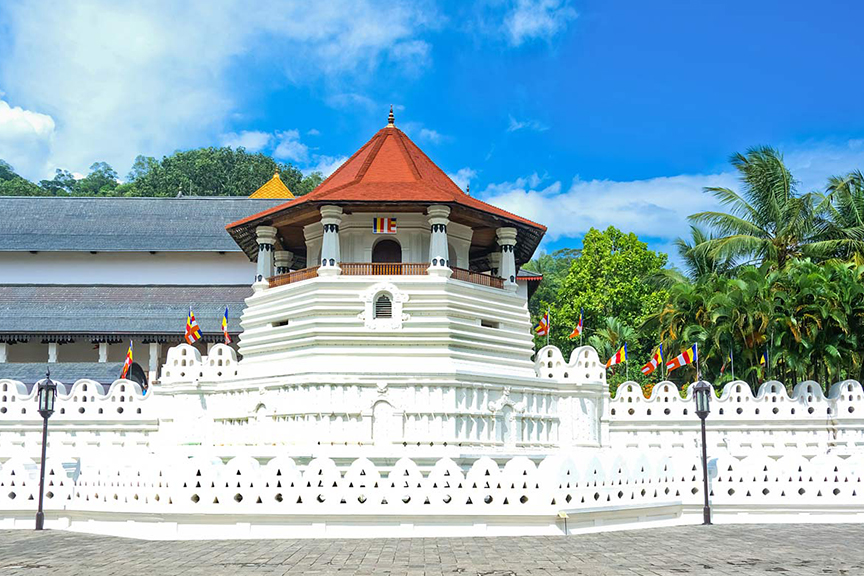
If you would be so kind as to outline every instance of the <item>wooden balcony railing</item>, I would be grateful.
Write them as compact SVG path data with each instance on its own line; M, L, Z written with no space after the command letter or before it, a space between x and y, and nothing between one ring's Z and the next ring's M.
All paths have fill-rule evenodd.
M379 276L390 275L394 276L413 275L425 275L429 265L425 263L340 263L342 275L363 276L361 275ZM452 271L451 279L463 281L494 288L503 289L504 282L502 278L455 267L451 267ZM318 266L315 266L268 278L269 286L274 287L281 286L317 277Z
M425 275L429 264L425 263L341 263L340 266L343 275L394 275L398 276L405 275Z
M490 287L503 289L503 279L492 275L475 272L468 270L455 267L451 267L452 273L451 278Z
M312 278L317 277L317 271L319 267L317 266L298 270L268 278L269 286L270 288L289 284Z

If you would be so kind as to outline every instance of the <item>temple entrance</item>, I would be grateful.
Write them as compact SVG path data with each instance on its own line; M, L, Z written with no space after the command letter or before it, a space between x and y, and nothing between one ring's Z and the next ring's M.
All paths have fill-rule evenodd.
M372 255L372 263L402 263L402 253L401 246L395 241L387 239L379 241L373 248Z

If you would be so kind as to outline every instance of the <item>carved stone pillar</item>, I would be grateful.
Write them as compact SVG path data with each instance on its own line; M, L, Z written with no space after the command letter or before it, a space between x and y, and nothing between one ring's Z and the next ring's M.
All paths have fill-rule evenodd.
M501 247L501 252L500 277L504 279L504 286L506 289L515 290L517 286L516 283L516 276L515 257L514 250L516 242L517 230L511 227L504 227L496 230L496 234L498 243Z
M318 274L320 276L341 274L341 268L339 268L340 258L340 251L339 228L342 218L342 211L341 207L335 206L322 206L320 212L322 217L321 221L324 229L322 241L321 258Z
M501 257L501 253L499 252L489 253L490 274L496 277L500 277Z
M254 288L259 290L268 286L267 279L273 275L273 264L274 248L277 232L276 228L269 226L257 226L256 233L259 249L257 263L257 271Z
M291 251L275 251L275 274L278 275L285 274L289 272L294 259L294 255Z
M449 277L452 273L450 268L448 243L447 236L447 227L449 223L449 218L450 208L443 205L433 205L428 207L427 213L431 231L429 253L430 265L426 273L445 277Z

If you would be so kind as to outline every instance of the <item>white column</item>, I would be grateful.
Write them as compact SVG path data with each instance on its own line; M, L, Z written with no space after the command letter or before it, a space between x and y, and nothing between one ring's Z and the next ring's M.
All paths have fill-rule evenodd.
M516 243L517 229L510 227L496 229L496 234L501 251L500 277L504 279L504 288L511 290L516 290L516 273L514 247Z
M428 221L431 229L429 254L430 264L427 273L433 275L448 277L452 274L450 267L447 234L447 226L449 223L449 218L450 208L443 205L432 205L427 208Z
M257 226L256 233L259 249L257 263L257 272L253 288L257 291L269 287L268 278L273 276L273 263L274 247L277 232L276 228L269 226Z
M501 277L500 273L501 261L501 253L499 252L489 253L490 275L497 277Z
M6 363L8 358L8 343L4 342L0 343L0 363Z
M52 342L48 344L48 363L56 363L58 356L58 346L59 346L56 342Z
M294 259L294 255L291 251L275 251L275 274L278 275L285 274L289 272Z
M107 342L100 342L98 345L98 352L99 356L98 363L106 363L108 360L108 346L109 346Z
M151 342L149 345L149 364L148 383L151 384L157 379L158 375L159 361L159 357L161 353L161 345L156 342Z
M319 276L329 276L342 274L339 265L341 258L340 251L339 228L342 218L342 210L340 206L321 206L320 212L322 217L321 221L324 229L322 241L322 245L320 266L318 272Z

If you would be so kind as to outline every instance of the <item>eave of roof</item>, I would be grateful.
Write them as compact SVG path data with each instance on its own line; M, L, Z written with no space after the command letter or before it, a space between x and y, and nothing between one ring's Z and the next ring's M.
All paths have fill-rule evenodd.
M222 335L221 321L226 305L229 310L228 332L233 334L240 333L240 316L252 291L249 285L214 286L200 285L22 285L0 284L0 335L6 335L7 341L13 338L24 339L39 337L48 341L58 338L88 337L95 340L113 341L121 336L147 338L160 341L183 336L187 312L191 305L204 335L218 337Z
M259 225L271 225L276 218L308 207L315 208L325 205L333 205L358 208L373 205L409 205L425 207L431 204L449 205L452 210L466 210L496 226L515 226L519 232L517 262L528 261L546 230L543 226L467 195L401 131L391 125L380 130L362 147L314 191L295 200L238 220L225 227L251 259L255 259L257 246L253 229ZM451 212L451 219L458 217Z

